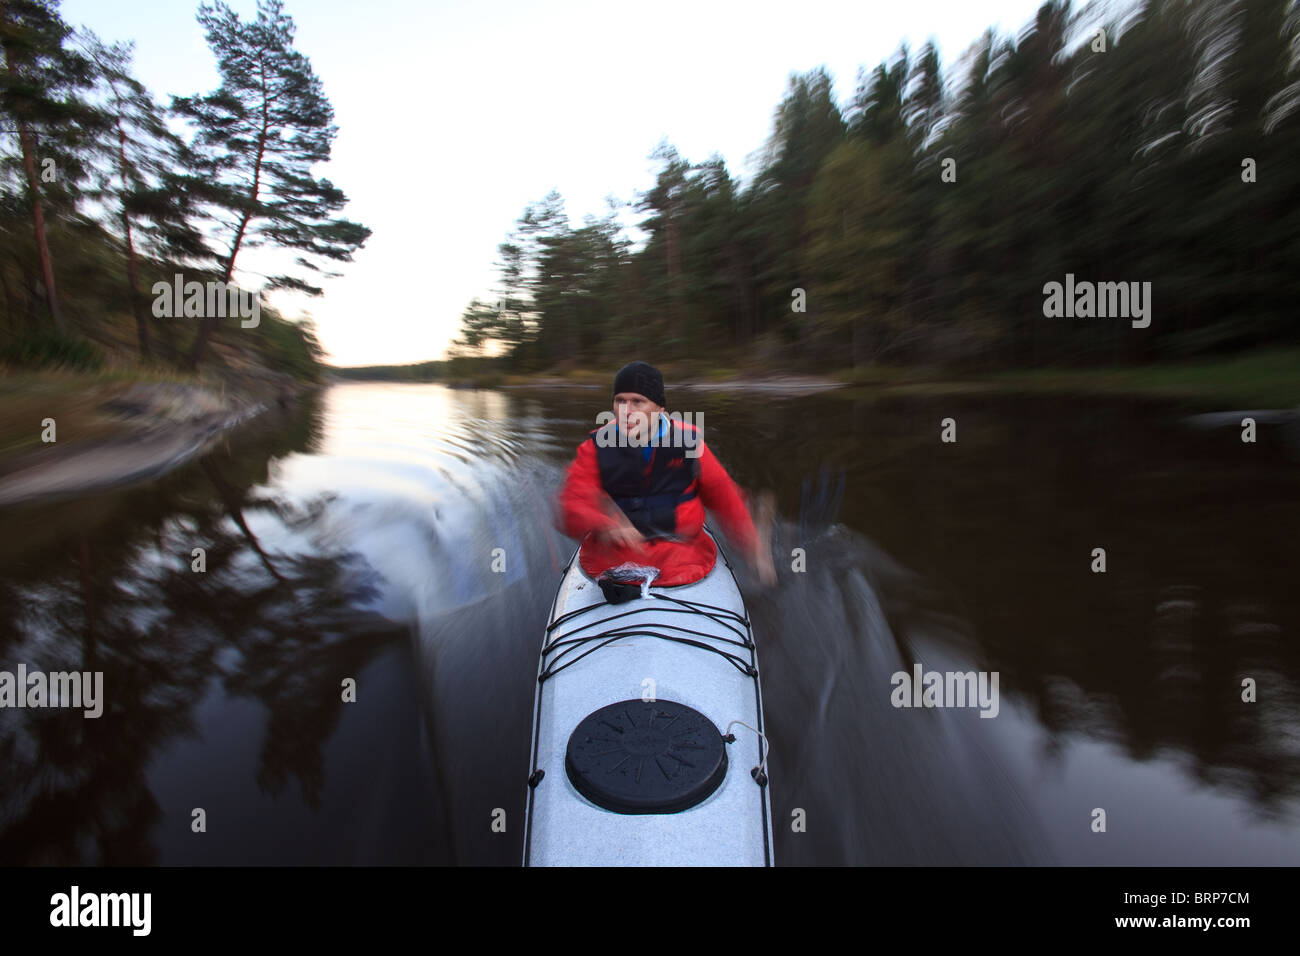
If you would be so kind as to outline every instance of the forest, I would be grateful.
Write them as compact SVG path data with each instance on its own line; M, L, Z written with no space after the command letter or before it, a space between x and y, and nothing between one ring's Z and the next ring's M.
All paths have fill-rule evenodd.
M1300 274L1295 255L1300 226L1300 14L1289 0L1152 0L1108 7L1110 18L1054 0L1014 37L988 31L946 72L933 45L906 49L860 75L848 101L837 102L825 68L791 76L755 175L744 181L716 155L694 163L665 141L652 153L658 169L654 186L627 204L642 214L640 242L627 233L615 208L574 228L556 191L528 205L499 249L496 299L472 301L464 311L454 356L484 356L511 373L610 364L634 353L673 360L710 354L718 363L808 369L915 366L978 370L1147 365L1295 346ZM1044 309L1050 284L1067 278L1151 289L1147 324Z
M337 371L339 375L415 380L478 368L521 374L603 366L652 350L658 361L801 370L927 367L972 371L1141 366L1295 349L1300 275L1294 255L1300 209L1300 11L1292 0L1150 0L1081 8L1051 0L1014 36L989 29L946 68L931 43L859 71L852 94L840 102L825 68L791 76L754 169L741 177L718 154L693 162L664 139L652 153L658 171L653 186L573 225L556 190L529 204L497 250L497 288L467 304L448 354L411 366ZM288 320L264 304L256 330L217 314L183 322L154 315L149 290L161 280L238 283L250 249L271 248L289 264L256 292L290 289L314 297L365 242L371 230L340 215L347 195L313 168L327 161L337 128L320 79L294 44L294 25L280 0L259 0L257 19L241 20L225 3L201 4L197 12L222 80L217 90L160 98L133 77L131 44L109 44L61 19L56 0L2 0L0 15L0 363L98 368L108 359L193 373L205 363L260 362L310 380L319 377L324 354L310 320ZM1150 290L1142 323L1049 305L1052 286L1074 282Z

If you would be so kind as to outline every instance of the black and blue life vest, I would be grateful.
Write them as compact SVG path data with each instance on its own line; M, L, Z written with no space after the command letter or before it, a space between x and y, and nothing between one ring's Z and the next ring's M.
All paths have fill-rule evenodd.
M668 428L661 427L659 446L636 446L629 443L620 448L618 442L619 434L615 421L589 433L595 444L602 486L636 528L647 538L669 538L677 536L677 510L679 505L696 497L695 483L699 473L699 457L687 457L680 423L663 417L660 422L668 422Z

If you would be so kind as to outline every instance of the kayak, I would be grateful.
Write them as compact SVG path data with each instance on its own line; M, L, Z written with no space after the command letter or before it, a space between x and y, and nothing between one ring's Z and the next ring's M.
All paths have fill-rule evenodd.
M538 673L524 843L524 866L773 866L772 829L761 689L753 631L732 567L719 544L717 562L705 578L682 586L655 587L652 580L609 589L581 570L576 549L564 569L545 632Z

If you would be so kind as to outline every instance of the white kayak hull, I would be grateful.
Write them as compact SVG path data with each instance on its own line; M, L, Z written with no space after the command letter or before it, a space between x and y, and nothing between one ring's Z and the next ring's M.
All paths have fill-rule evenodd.
M719 545L717 562L706 578L688 585L650 589L650 597L608 604L598 584L580 568L576 549L562 576L545 637L536 694L524 853L524 866L764 866L773 864L770 786L767 781L761 689L753 634L736 579ZM709 796L688 809L671 812L617 812L603 808L580 794L566 771L566 752L575 728L595 711L617 702L651 700L682 704L706 716L722 735L730 729L736 740L725 745L726 775ZM678 601L718 608L708 617ZM630 629L648 633L595 636Z

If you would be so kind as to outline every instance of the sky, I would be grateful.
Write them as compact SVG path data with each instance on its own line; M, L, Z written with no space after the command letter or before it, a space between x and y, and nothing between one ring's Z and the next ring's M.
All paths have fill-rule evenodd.
M314 170L346 192L350 202L342 214L373 229L372 237L317 298L279 293L269 299L290 318L311 315L332 365L402 364L442 358L472 297L496 301L497 251L528 204L556 189L574 226L605 212L607 195L631 203L654 183L653 148L665 138L691 163L720 153L732 175L745 175L766 140L790 75L826 66L842 107L853 93L860 68L872 69L906 41L913 51L932 38L947 68L990 26L1014 34L1031 21L1041 0L912 0L908 2L641 0L566 0L562 2L397 0L286 0L285 9L297 25L295 47L309 58L331 102L339 129L330 162ZM62 15L71 25L88 27L107 41L135 41L135 74L159 99L212 91L219 84L214 61L196 19L197 0L62 0ZM253 272L280 271L267 261L241 255L239 264ZM241 18L255 19L257 0L229 0ZM255 289L261 281L246 273L243 280Z

